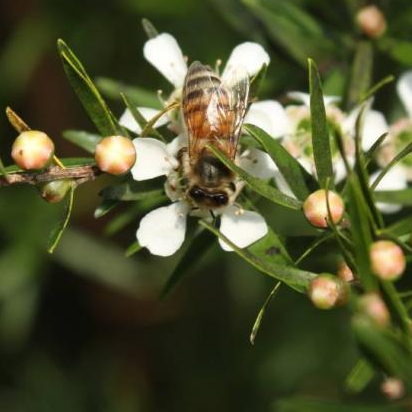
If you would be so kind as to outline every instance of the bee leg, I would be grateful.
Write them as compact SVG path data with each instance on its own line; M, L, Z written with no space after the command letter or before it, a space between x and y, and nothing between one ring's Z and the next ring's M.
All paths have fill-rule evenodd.
M234 203L233 205L237 208L236 212L234 213L239 216L240 215L242 215L245 211L242 206L238 203Z

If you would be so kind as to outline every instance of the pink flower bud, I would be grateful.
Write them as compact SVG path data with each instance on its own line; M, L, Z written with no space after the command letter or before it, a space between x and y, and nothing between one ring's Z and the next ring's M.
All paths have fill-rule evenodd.
M23 132L17 137L12 146L11 156L19 167L24 170L37 170L42 169L49 165L52 160L54 153L54 143L46 134L40 131L31 130Z
M388 398L394 400L399 399L403 397L405 391L404 384L400 379L393 377L389 377L382 383L381 388L382 393Z
M329 309L343 304L346 302L348 294L348 288L347 284L335 276L327 274L321 274L312 281L309 286L308 293L309 297L315 306L320 309Z
M385 303L382 299L379 294L375 293L369 293L364 295L359 298L358 305L360 312L368 317L376 326L385 327L389 325L390 321L390 314L387 307Z
M49 203L58 203L63 200L67 193L74 183L72 179L64 179L45 183L39 187L41 197Z
M354 280L354 276L352 271L349 267L344 260L341 260L338 265L338 269L337 274L340 279L346 282L350 282Z
M370 38L378 38L382 36L386 30L386 20L384 15L381 10L374 5L370 5L363 8L357 13L356 18L357 23L359 27L364 34Z
M120 175L130 171L136 160L136 151L133 142L128 138L121 136L110 136L102 139L97 145L95 151L95 159L99 169L113 175Z
M403 251L398 245L391 241L386 240L382 240L373 243L370 248L370 259L372 272L381 279L388 280L395 280L401 276L405 269L406 263L405 257Z
M303 212L310 223L314 226L320 228L326 228L328 225L327 221L328 217L328 213L326 197L326 190L320 189L308 196L303 205ZM328 191L328 198L332 221L337 224L342 218L344 211L344 203L341 197L337 194L331 191Z

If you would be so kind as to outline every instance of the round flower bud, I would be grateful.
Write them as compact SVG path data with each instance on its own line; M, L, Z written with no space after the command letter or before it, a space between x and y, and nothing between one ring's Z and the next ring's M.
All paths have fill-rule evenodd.
M313 303L317 308L326 310L343 304L346 302L348 294L348 288L347 284L335 276L327 274L321 274L310 283L308 290L309 297Z
M95 151L95 158L98 168L104 172L114 175L120 175L130 171L136 160L136 151L133 142L128 138L121 136L110 136L102 139L97 145Z
M61 179L63 180L58 180L42 184L39 188L41 197L46 201L50 203L58 203L63 200L69 190L72 186L74 182L70 179Z
M403 397L405 391L404 384L400 379L393 377L389 377L382 383L381 388L382 393L388 398L394 400L399 399Z
M370 38L378 38L382 36L386 30L386 20L384 15L381 10L374 5L370 5L363 8L357 13L356 18L357 23L359 27L364 34Z
M361 313L367 316L376 326L385 327L389 325L390 321L390 314L387 307L385 303L382 299L379 294L375 293L367 293L359 298L358 307Z
M37 170L42 169L49 165L52 160L54 153L54 143L45 133L40 131L31 130L23 132L17 137L12 146L11 156L19 167L24 170Z
M326 228L328 225L327 221L328 217L328 211L326 197L326 193L328 193L328 198L331 216L333 223L338 223L342 218L344 211L344 203L341 197L337 194L331 191L326 192L323 188L308 196L303 205L303 211L308 221L314 226L320 228Z
M337 274L340 279L346 282L350 282L354 280L354 276L352 271L349 267L344 260L341 260L338 265L338 269Z
M401 276L405 269L406 263L405 257L403 251L398 245L391 241L386 240L382 240L373 243L370 248L370 259L372 272L381 279L386 280L395 280Z

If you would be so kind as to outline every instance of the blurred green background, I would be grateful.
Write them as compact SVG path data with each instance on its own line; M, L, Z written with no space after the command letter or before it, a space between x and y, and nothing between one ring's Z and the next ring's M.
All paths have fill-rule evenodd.
M99 202L98 191L109 181L103 178L79 188L73 218L54 256L45 253L49 232L62 214L62 206L45 204L32 187L15 187L0 190L0 411L11 412L30 411L94 411L117 412L148 411L319 411L316 406L297 407L290 399L307 396L338 401L385 403L379 392L379 378L363 394L353 398L343 391L343 381L359 357L350 333L348 313L343 309L327 313L314 310L306 298L283 287L269 308L254 346L249 343L249 333L259 309L274 283L231 254L222 253L216 245L194 265L179 288L166 300L159 300L159 292L179 258L158 259L144 251L130 259L123 258L124 249L133 241L138 219L113 236L108 236L110 216L96 221L92 213ZM93 77L106 76L153 90L169 86L143 58L142 49L146 37L140 25L141 17L148 17L160 31L172 32L188 56L213 64L217 58L225 58L236 44L247 40L260 41L270 53L272 59L262 96L284 100L288 90L307 90L306 56L315 57L322 71L326 92L347 95L354 56L362 38L354 22L354 14L366 2L359 0L322 1L318 0L250 0L243 3L236 0L120 0L116 1L72 0L17 0L0 2L0 109L10 104L32 127L46 131L55 140L59 157L84 155L60 136L67 127L95 131L66 81L56 50L56 38L62 38L72 47ZM368 43L374 55L373 81L390 74L397 75L412 65L412 5L409 0L383 0L377 3L388 17L388 32L383 41ZM392 85L377 97L376 105L391 118L402 111ZM297 234L295 218L272 209L268 220L285 235ZM0 121L0 152L6 164L10 163L9 150L15 134L2 114ZM314 270L335 270L335 258L326 247L306 264ZM291 254L296 257L311 240L288 237ZM109 101L118 116L124 109L118 100Z

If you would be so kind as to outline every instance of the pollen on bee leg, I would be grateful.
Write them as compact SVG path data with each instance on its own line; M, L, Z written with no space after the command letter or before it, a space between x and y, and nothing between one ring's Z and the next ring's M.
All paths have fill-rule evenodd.
M235 215L238 216L244 215L245 211L242 206L238 204L234 204L237 208L236 212L235 210Z

